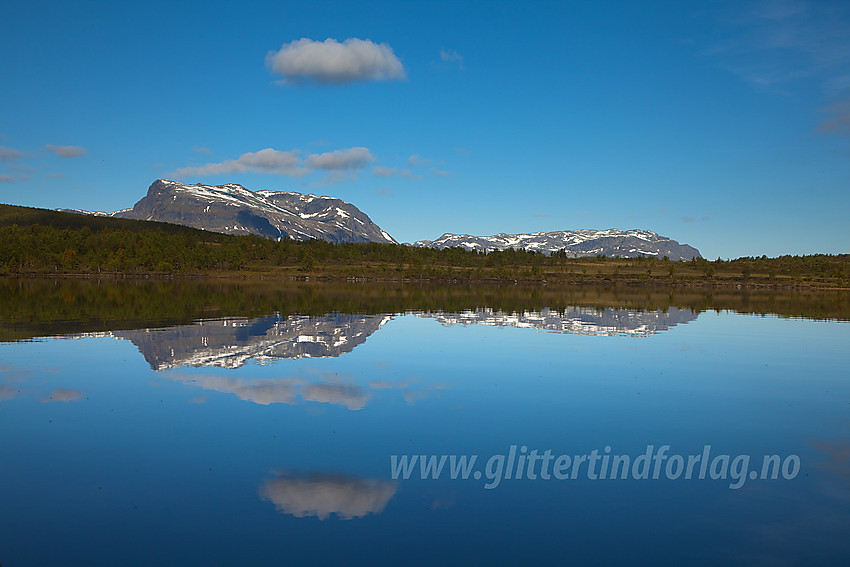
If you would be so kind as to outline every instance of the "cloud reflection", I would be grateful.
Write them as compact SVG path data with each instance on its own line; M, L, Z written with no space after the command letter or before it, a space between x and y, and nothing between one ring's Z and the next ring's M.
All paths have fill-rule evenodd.
M312 473L305 477L288 474L284 474L269 480L261 486L259 492L262 499L273 503L278 511L297 517L316 517L322 521L334 514L344 520L363 517L371 513L380 514L398 489L394 482L358 478L340 475Z
M313 383L301 378L251 379L242 379L213 376L193 375L170 373L167 377L185 383L195 385L207 390L233 394L241 399L261 405L282 404L294 405L302 401L325 403L340 405L352 410L363 409L372 396L354 383Z
M304 386L301 391L302 396L305 400L326 403L342 405L352 410L358 410L363 408L371 397L371 394L365 393L362 388L354 384L310 384Z
M84 394L82 391L71 389L57 389L52 391L47 398L42 399L42 403L63 402L72 402L77 401L83 398Z
M0 384L0 401L4 401L14 398L18 392L19 389L8 386L9 385Z

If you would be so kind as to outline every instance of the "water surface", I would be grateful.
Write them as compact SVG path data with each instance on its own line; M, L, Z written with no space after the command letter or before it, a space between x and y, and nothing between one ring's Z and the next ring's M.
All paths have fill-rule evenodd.
M563 564L846 565L850 556L850 331L847 294L742 293L683 290L487 288L263 283L30 281L6 280L0 300L0 529L0 561L5 566L23 565L526 564L534 561ZM439 478L423 478L417 462L406 480L391 463L416 458L478 456L468 478L450 479L448 463ZM706 453L717 475L685 479L670 462ZM592 472L587 461L555 479L555 456L586 457L599 456ZM632 465L649 450L651 457L667 445L656 480ZM549 479L524 459L550 450ZM614 455L630 457L627 479L610 472ZM761 478L764 455L777 457L776 478Z

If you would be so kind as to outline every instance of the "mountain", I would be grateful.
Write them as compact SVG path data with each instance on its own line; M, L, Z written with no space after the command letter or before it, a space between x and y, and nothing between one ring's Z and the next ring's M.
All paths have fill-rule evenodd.
M321 239L336 243L375 242L396 243L394 239L354 205L335 198L289 192L267 191L251 191L237 184L214 186L198 184L192 185L161 179L151 184L146 196L136 203L133 208L110 213L81 211L77 209L59 209L64 212L173 223L220 233L243 235L252 234L279 239L286 237L295 240Z
M616 229L600 230L587 229L519 234L500 234L483 237L446 233L434 241L425 240L414 242L414 246L437 248L459 247L479 251L505 250L511 248L542 252L548 255L564 249L568 257L594 256L599 255L622 257L652 256L660 258L666 256L671 260L688 260L701 257L698 250L690 246L645 230L631 230L625 231Z

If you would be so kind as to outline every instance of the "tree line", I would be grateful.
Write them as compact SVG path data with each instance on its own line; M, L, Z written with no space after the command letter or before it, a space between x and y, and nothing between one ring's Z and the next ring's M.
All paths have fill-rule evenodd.
M850 286L850 254L805 256L755 257L710 261L700 258L678 262L650 257L626 258L595 257L571 258L563 251L550 255L525 250L471 251L459 247L440 249L378 243L335 244L321 240L295 241L223 234L163 223L88 216L5 205L0 206L0 275L68 274L193 275L217 273L339 278L528 281L575 283L647 283Z

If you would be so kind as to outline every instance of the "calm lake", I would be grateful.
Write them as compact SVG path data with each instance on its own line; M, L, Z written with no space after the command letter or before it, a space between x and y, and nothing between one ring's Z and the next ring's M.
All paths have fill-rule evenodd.
M7 280L0 281L0 558L2 566L227 565L552 565L850 565L850 292L759 292L650 288L534 288L369 284Z

